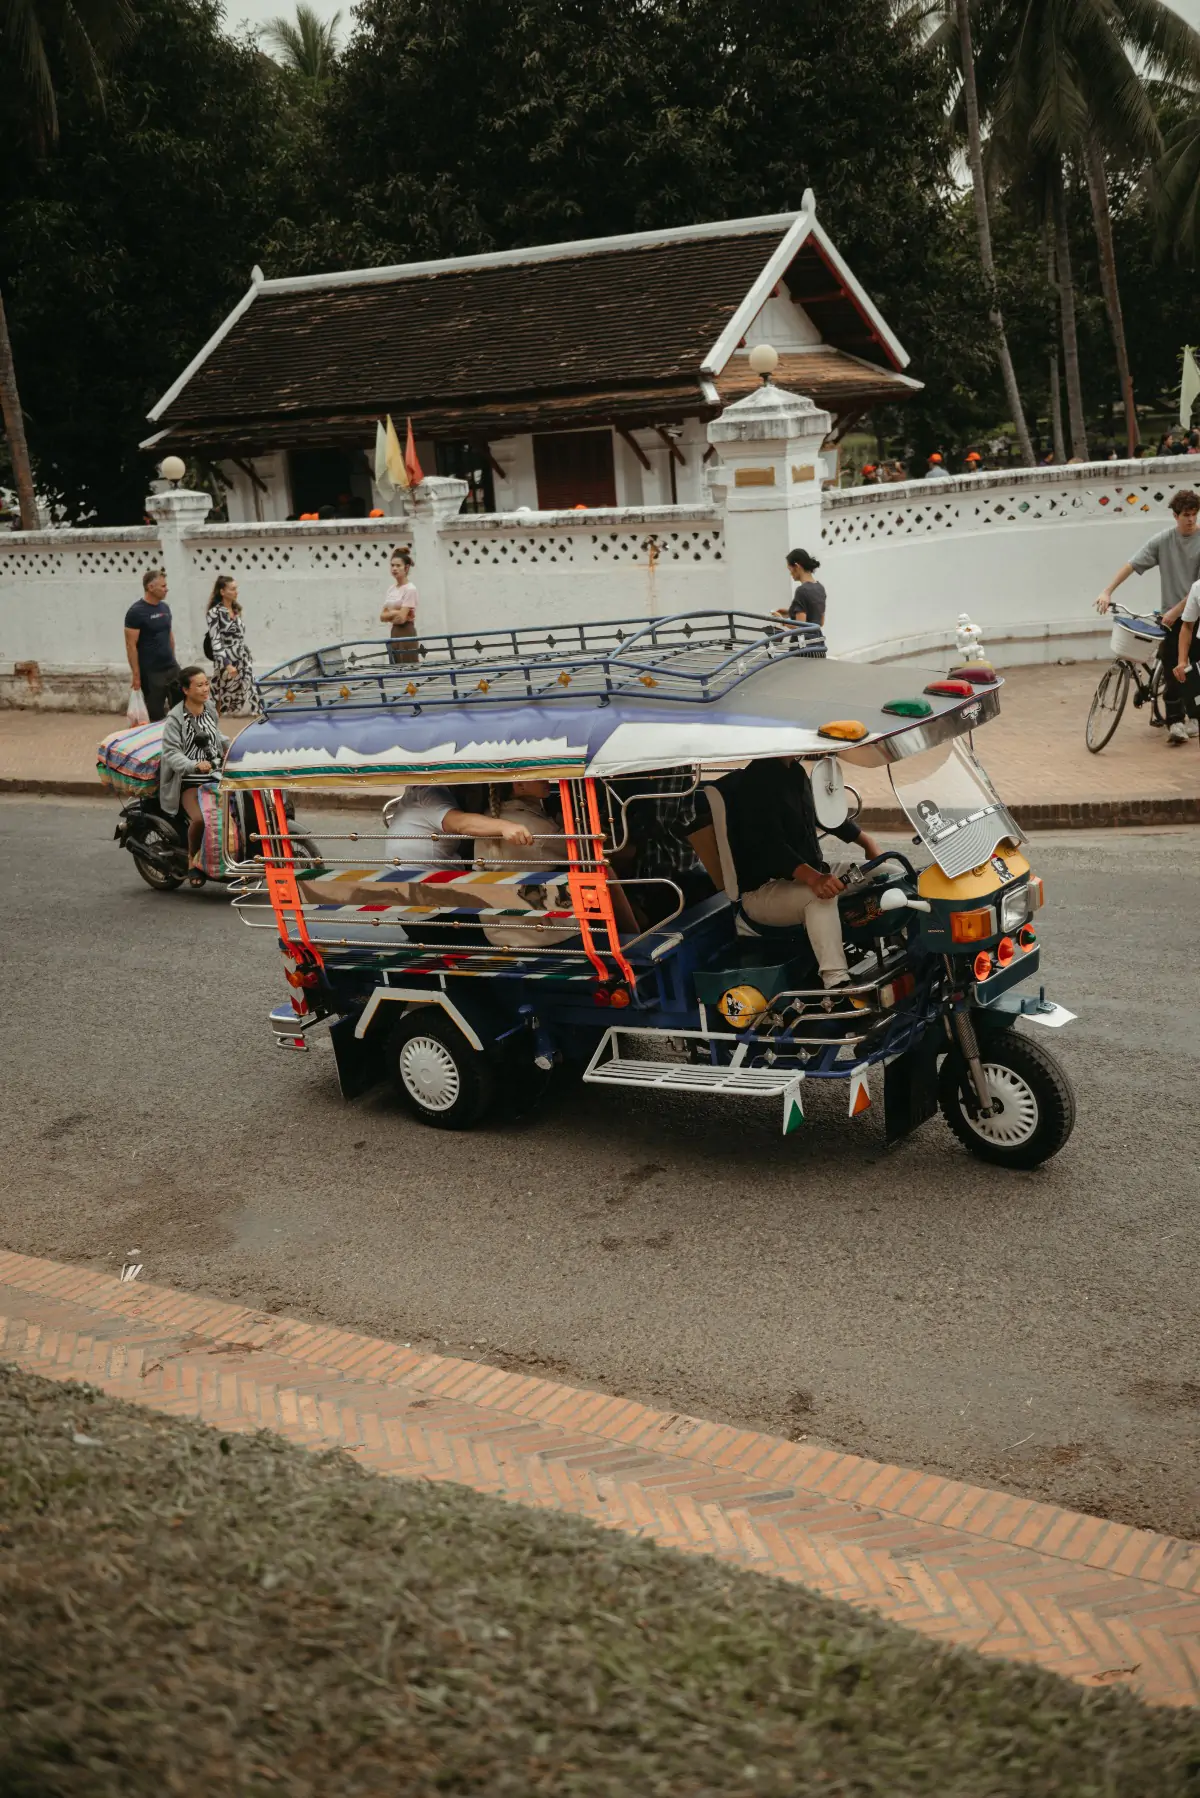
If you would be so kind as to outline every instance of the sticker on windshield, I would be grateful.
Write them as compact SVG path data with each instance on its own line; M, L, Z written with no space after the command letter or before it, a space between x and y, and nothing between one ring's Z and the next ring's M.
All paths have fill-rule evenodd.
M1000 800L983 769L960 739L893 764L890 771L893 788L920 839L949 879L989 864L1002 879L1011 879L1011 871L996 851L1007 842L1015 846L1023 839L1018 826Z

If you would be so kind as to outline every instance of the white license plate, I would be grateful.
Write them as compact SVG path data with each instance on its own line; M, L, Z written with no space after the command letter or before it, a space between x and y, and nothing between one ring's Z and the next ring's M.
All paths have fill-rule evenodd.
M1052 1028L1058 1028L1074 1020L1077 1015L1056 1003L1047 1001L1046 1008L1024 1014L1031 1021Z

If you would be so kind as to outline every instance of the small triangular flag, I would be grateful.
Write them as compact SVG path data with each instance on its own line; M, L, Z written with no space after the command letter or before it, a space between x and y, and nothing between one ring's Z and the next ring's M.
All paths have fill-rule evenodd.
M386 466L389 477L395 488L406 489L411 485L398 437L391 416L389 414L386 420Z
M404 462L409 484L415 486L425 478L416 451L411 416L407 423L407 431L404 455Z
M784 1092L783 1133L786 1136L793 1133L801 1127L804 1122L804 1116L801 1097L801 1085L804 1075L799 1073Z
M1192 346L1184 346L1182 358L1181 388L1180 395L1180 425L1185 430L1190 428L1192 411L1197 398L1200 397L1200 372Z
M862 1067L851 1070L850 1083L849 1116L853 1117L859 1115L870 1107L871 1100L867 1067Z
M386 431L382 421L377 421L374 460L374 482L381 494L388 495L395 489L388 469L388 448Z

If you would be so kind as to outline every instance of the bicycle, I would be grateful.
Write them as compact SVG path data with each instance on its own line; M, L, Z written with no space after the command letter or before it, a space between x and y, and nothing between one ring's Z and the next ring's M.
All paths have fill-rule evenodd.
M1085 727L1086 746L1093 755L1100 752L1111 740L1122 717L1132 686L1134 709L1150 704L1152 727L1162 727L1166 722L1164 695L1165 671L1156 656L1165 635L1161 622L1161 614L1143 615L1119 612L1115 607L1110 643L1115 659L1106 669L1093 696Z

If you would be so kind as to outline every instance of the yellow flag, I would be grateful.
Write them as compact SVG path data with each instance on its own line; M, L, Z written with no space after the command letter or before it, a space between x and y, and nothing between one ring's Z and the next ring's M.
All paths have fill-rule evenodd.
M1192 410L1200 393L1200 372L1192 346L1184 346L1183 355L1180 401L1180 424L1186 431L1191 425Z
M395 488L408 489L411 484L400 443L391 416L388 415L386 425L386 464L388 474Z

